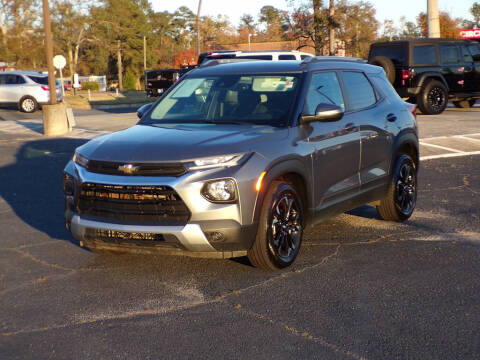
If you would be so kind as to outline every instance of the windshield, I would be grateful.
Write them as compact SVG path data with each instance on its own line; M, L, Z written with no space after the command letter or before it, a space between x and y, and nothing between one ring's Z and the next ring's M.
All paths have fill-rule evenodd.
M277 74L275 75L256 75L252 76L230 75L203 77L190 77L185 79L180 83L158 103L149 116L140 123L144 124L189 123L210 123L251 124L280 126L287 126L289 113L293 105L299 84L299 74Z

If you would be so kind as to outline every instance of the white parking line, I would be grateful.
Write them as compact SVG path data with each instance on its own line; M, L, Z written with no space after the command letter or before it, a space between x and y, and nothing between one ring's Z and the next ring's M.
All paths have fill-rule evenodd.
M451 148L438 145L434 144L427 143L422 141L418 142L422 145L427 146L438 148L444 150L451 151L449 152L461 153L465 153L462 151Z
M480 151L475 151L471 152L461 152L442 154L437 155L421 156L420 159L422 161L430 160L434 159L447 158L458 157L474 155L480 155Z

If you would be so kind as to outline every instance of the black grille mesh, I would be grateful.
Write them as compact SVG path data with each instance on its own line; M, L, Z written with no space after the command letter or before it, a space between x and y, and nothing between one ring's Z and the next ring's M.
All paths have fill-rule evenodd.
M127 164L123 162L110 162L106 161L90 160L88 163L87 168L90 172L115 175L142 176L172 176L177 177L186 173L186 169L182 163L135 163ZM130 173L126 173L118 169L125 165L130 165L136 170Z
M165 186L138 186L110 185L90 183L84 183L78 196L77 209L79 214L94 218L122 224L155 225L173 226L178 225L185 225L188 221L190 214L189 210L179 196L172 188Z

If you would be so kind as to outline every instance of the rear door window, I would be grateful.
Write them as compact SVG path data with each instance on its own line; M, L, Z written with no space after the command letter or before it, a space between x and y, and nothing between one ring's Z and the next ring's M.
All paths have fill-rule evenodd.
M461 52L462 56L461 57L464 62L471 63L473 62L473 60L472 56L469 51L466 45L461 45Z
M316 108L320 104L333 104L341 107L344 112L345 108L345 105L340 85L337 76L335 72L321 72L313 74L304 107L304 115L315 115Z
M476 61L480 61L480 45L477 45L471 44L467 46L475 62Z
M278 56L278 59L281 60L296 60L295 55L287 54L282 54Z
M414 46L413 52L414 64L417 65L433 65L437 64L437 57L436 50L434 45L425 45L421 46Z
M441 64L449 65L450 64L458 64L459 59L458 54L458 49L456 45L441 45L439 46L440 58Z
M376 103L376 98L374 90L370 82L362 72L345 71L341 73L343 83L348 100L349 106L349 111L355 111L363 109L371 106Z
M33 76L29 75L28 77L33 81L36 83L43 85L48 85L48 76Z
M25 81L21 76L15 75L5 75L4 84L9 85L21 84L25 83Z

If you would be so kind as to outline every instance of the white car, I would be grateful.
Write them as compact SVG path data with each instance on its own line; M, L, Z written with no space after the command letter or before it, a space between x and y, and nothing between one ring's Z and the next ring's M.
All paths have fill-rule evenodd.
M200 64L205 60L221 59L230 58L237 58L259 60L270 60L274 61L289 60L293 60L302 61L306 58L311 57L314 55L305 52L301 52L297 50L284 50L248 51L223 50L219 51L213 51L201 53L199 56L198 64Z
M49 104L50 96L48 81L48 75L36 72L18 71L0 72L0 105L17 105L20 111L30 113L35 112L41 104ZM62 101L62 93L60 83L56 79L56 87L57 101Z

